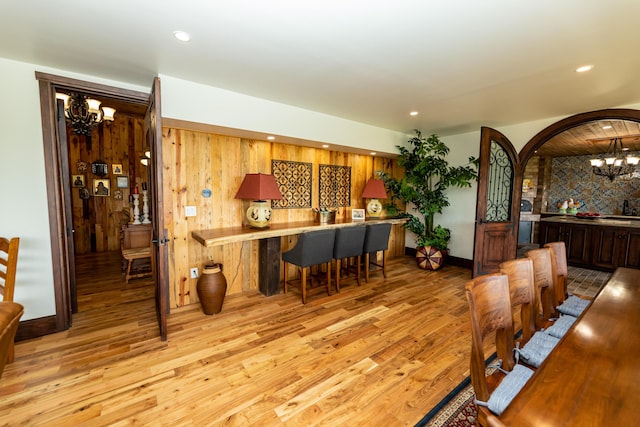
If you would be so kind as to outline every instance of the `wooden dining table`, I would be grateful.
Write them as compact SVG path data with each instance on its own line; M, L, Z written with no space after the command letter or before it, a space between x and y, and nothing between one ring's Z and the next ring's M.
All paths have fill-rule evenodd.
M537 427L566 426L634 426L640 424L640 316L640 269L618 268L596 297L499 418L507 426L533 426Z

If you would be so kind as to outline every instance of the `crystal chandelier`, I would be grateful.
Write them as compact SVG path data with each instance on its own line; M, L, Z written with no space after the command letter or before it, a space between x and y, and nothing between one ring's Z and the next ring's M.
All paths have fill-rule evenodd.
M618 176L631 174L635 170L635 166L639 164L639 158L635 156L629 155L624 158L622 156L622 152L625 151L621 138L613 138L610 141L606 154L598 158L594 158L590 160L593 172L596 175L608 177L611 182Z
M70 95L63 93L56 93L56 98L64 100L64 111L66 119L74 133L78 135L85 135L87 138L87 143L88 149L90 149L92 129L96 126L104 121L108 124L114 120L115 109L110 107L101 107L101 102L78 93L71 93Z

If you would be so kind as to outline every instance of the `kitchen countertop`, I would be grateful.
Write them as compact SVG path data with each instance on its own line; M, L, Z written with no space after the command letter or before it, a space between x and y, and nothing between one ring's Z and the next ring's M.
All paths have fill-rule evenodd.
M607 226L620 226L636 228L640 228L640 217L634 216L610 215L605 215L592 219L581 218L574 215L568 215L553 213L551 213L552 216L543 217L539 220L542 222L554 222L578 224L585 224Z

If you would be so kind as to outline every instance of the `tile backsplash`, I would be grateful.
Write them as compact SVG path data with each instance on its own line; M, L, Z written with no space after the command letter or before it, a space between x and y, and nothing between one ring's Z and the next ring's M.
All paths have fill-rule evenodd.
M557 203L570 198L584 202L585 206L580 208L578 212L598 212L602 214L620 215L622 213L623 201L628 200L630 208L640 212L640 166L637 166L635 172L629 176L617 176L612 183L607 177L594 175L589 160L592 156L582 156L558 157L552 159L551 166L551 175L549 185L547 212L558 212Z

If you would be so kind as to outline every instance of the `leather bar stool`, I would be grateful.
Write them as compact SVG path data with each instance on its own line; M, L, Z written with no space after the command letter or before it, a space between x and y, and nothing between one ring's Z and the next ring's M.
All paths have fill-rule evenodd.
M361 258L365 237L366 227L362 225L345 227L336 229L335 241L333 251L333 257L336 261L336 267L335 271L336 279L336 291L340 292L340 276L342 268L342 263L346 258L346 270L348 274L350 258L356 257L357 285L360 286L361 268L360 269Z
M333 252L335 236L335 229L307 232L300 235L296 244L292 249L281 254L284 262L284 293L288 292L288 264L293 264L297 266L301 269L301 285L302 303L306 305L307 299L307 267L322 264L326 264L327 274L327 293L331 296L331 262L333 258Z
M384 279L386 276L386 251L388 247L389 238L392 224L388 223L366 225L366 230L363 251L365 258L364 266L365 270L365 280L368 282L370 271L370 265L373 265L382 270ZM382 264L377 264L377 252L383 251L382 258ZM370 255L372 252L376 258L376 261L370 261Z

